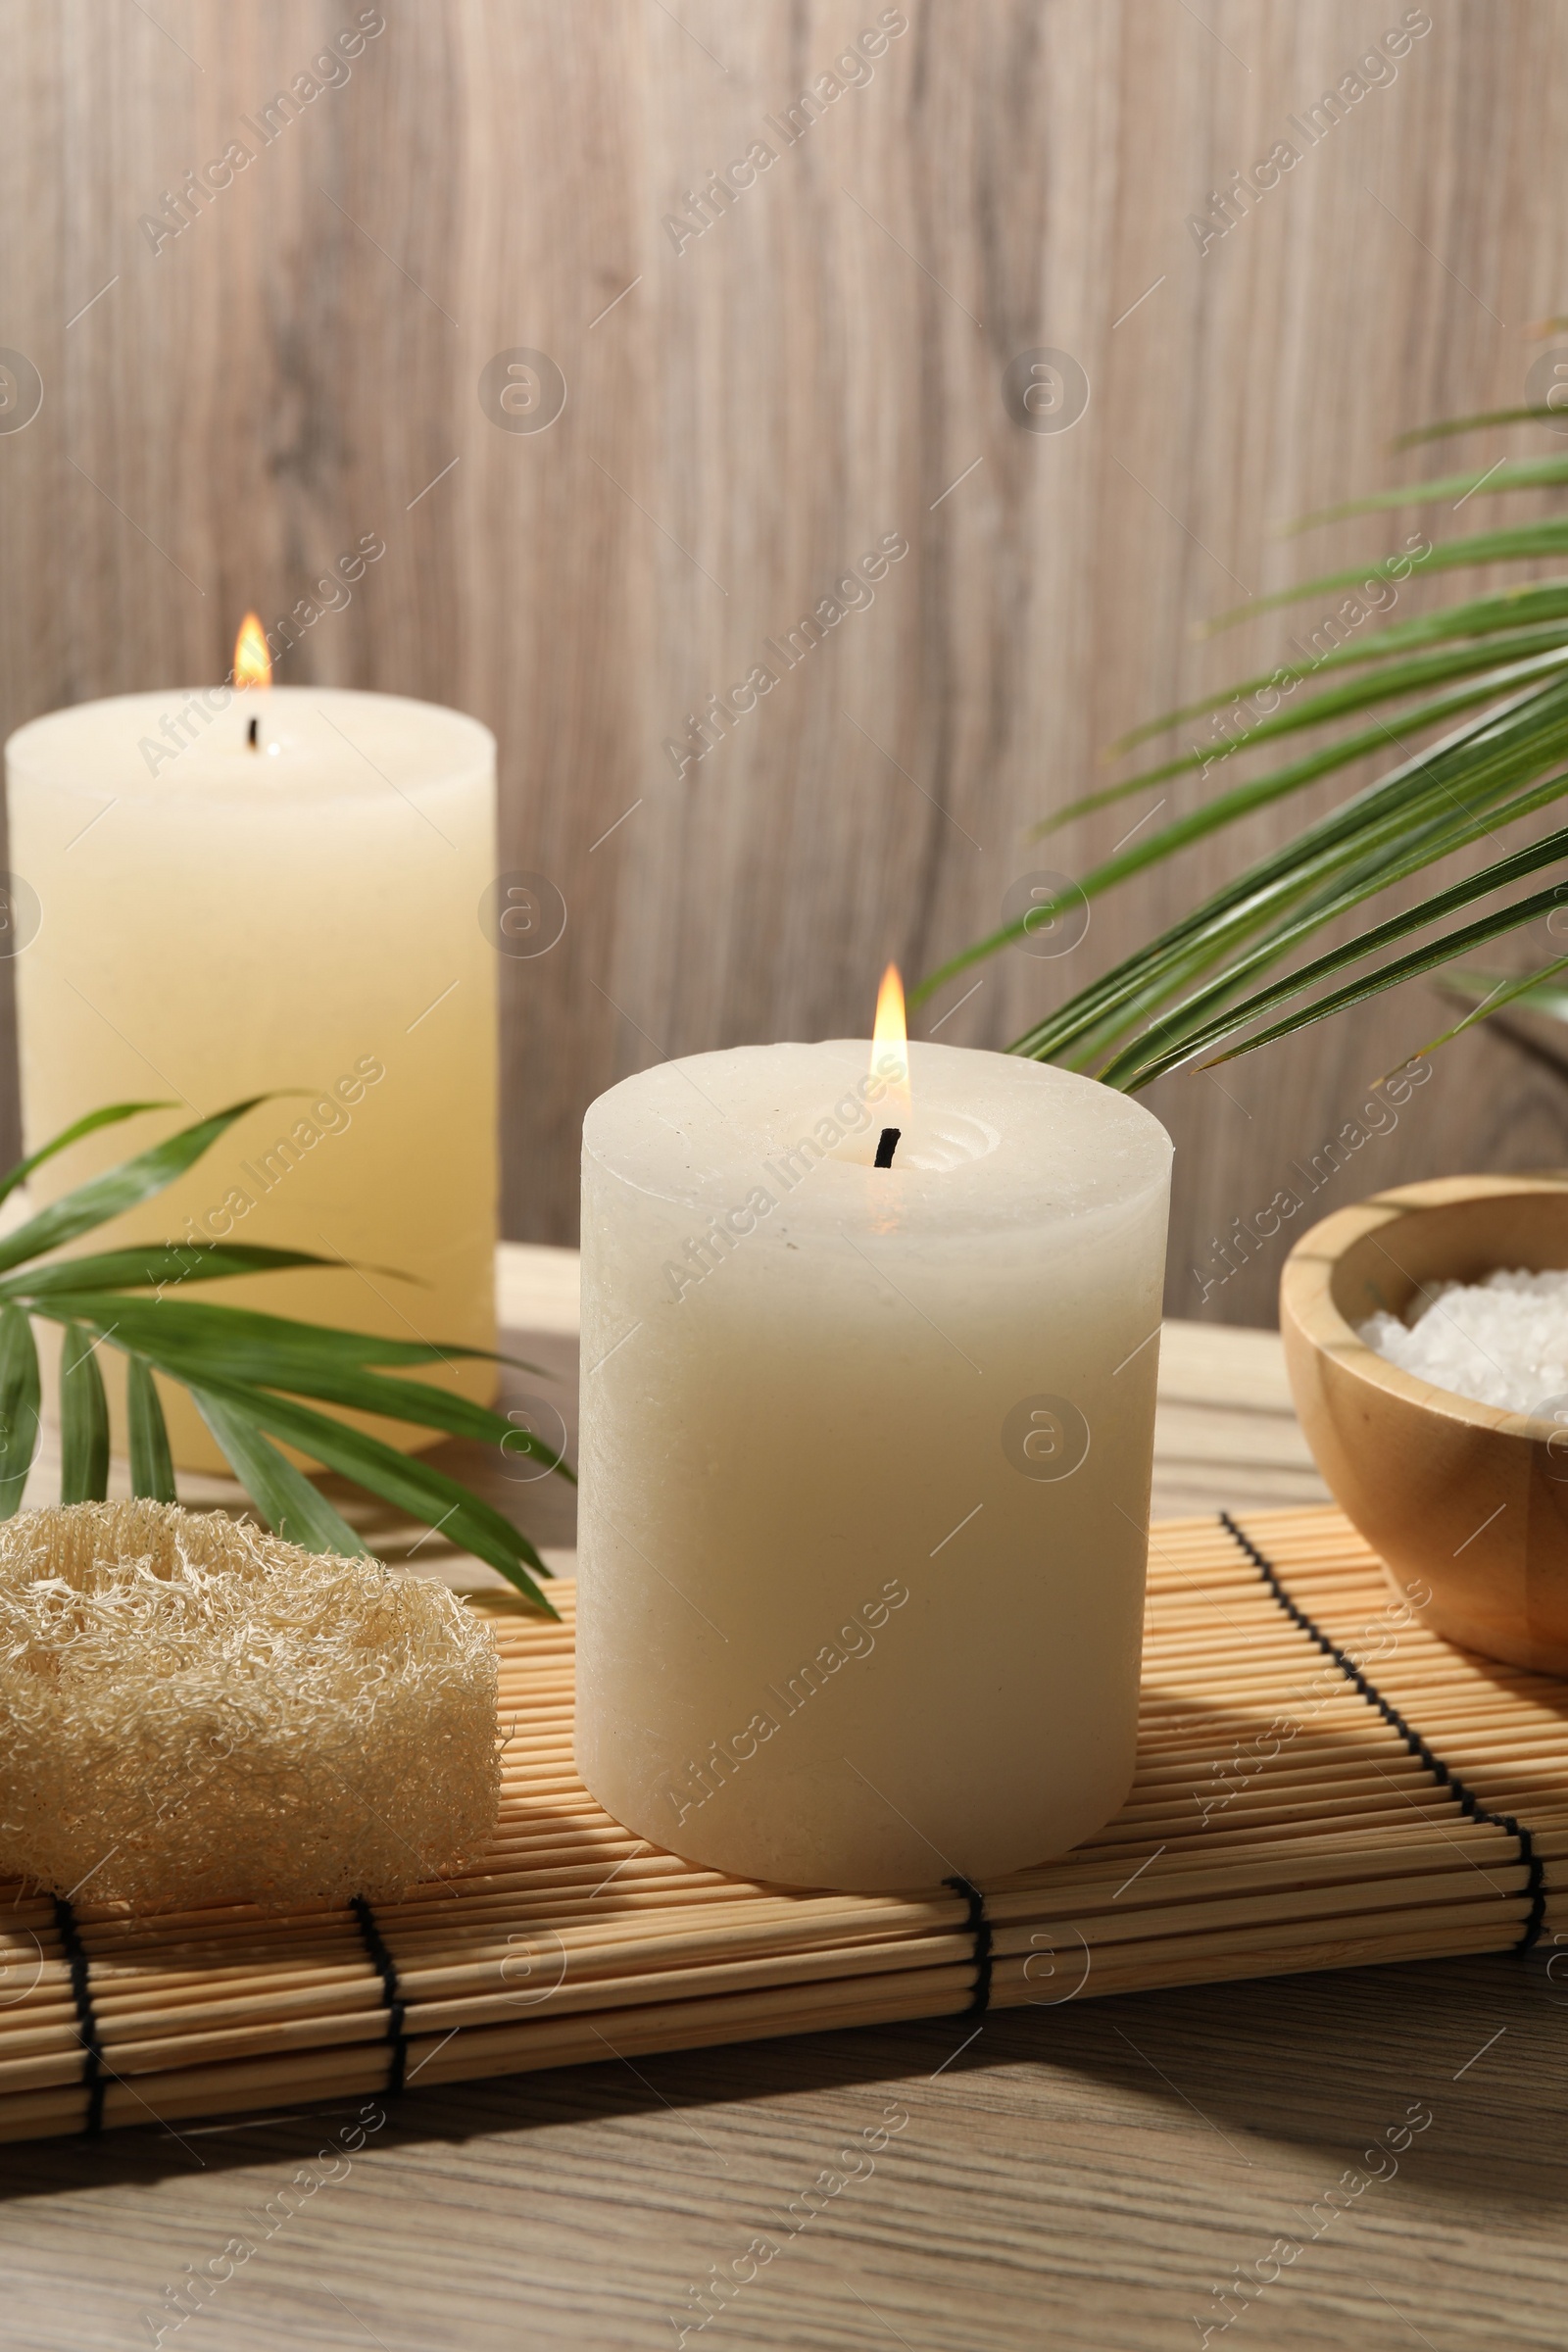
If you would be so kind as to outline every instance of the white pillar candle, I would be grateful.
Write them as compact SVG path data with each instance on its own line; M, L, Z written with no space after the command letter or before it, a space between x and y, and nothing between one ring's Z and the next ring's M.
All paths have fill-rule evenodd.
M241 1240L354 1258L367 1273L291 1271L188 1294L391 1335L493 1347L496 1215L496 955L481 926L482 899L495 880L494 738L473 718L407 699L344 690L277 687L260 695L216 689L113 698L42 716L12 735L7 749L12 896L24 945L17 964L23 1118L26 1150L111 1100L173 1100L175 1109L93 1137L37 1172L30 1191L45 1202L103 1167L226 1102L270 1090L304 1090L262 1104L162 1197L87 1238L92 1250L140 1239ZM181 1392L164 1389L177 1462L217 1468L222 1459ZM490 1367L469 1363L426 1375L476 1397L493 1393ZM428 1434L380 1424L393 1443L428 1444Z
M891 1168L870 1164L888 1109L859 1042L717 1052L649 1069L599 1098L585 1120L583 1200L583 1371L576 1756L585 1784L615 1817L658 1845L745 1878L856 1889L904 1887L1017 1870L1082 1840L1120 1809L1133 1774L1170 1140L1147 1110L1097 1083L1024 1059L917 1043L911 1050L912 1100Z

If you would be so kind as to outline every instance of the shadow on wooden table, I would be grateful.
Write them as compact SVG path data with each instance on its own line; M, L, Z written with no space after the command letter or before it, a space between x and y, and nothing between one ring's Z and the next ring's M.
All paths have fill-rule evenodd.
M1212 2188L1290 2150L1321 2152L1325 2189L1407 2128L1413 2135L1397 2161L1432 2193L1465 2195L1473 2227L1478 2195L1519 2221L1568 2205L1560 2125L1568 2080L1568 1990L1548 1979L1542 1959L1501 1955L1210 1985L773 2040L542 2072L427 2091L412 2089L388 2106L376 2149L527 2136L569 2124L703 2111L713 2118L820 2090L893 2089L910 2111L941 2112L972 2140L1023 2111L1039 2131L1169 2132L1200 2152L1195 2170ZM343 2122L378 2102L356 2097L227 2124L140 2129L0 2148L0 2201L296 2161L334 2141Z

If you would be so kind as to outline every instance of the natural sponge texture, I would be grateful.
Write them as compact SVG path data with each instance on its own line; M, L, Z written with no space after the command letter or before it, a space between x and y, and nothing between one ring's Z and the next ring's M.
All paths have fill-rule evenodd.
M396 1892L454 1869L485 1843L498 1812L497 1665L490 1629L437 1583L393 1577L376 1561L311 1554L251 1525L143 1500L31 1510L0 1526L0 1877L27 1880L82 1902L188 1907L235 1899L276 1907Z

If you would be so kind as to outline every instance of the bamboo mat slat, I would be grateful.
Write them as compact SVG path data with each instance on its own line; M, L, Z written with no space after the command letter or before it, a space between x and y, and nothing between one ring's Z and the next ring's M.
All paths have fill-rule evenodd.
M803 2032L1282 1973L1508 1949L1564 1924L1568 1895L1568 1686L1482 1660L1427 1634L1338 1512L1316 1507L1248 1514L1235 1532L1213 1518L1158 1522L1152 1535L1138 1773L1124 1812L1085 1847L981 1889L984 1911L949 1886L879 1896L802 1893L730 1880L656 1850L612 1822L583 1790L571 1765L571 1585L560 1584L563 1627L498 1615L504 1796L495 1839L469 1870L361 1917L324 1905L283 1917L244 1905L146 1915L5 1888L0 1906L0 2140L243 2112L287 2099L349 2095ZM1348 1675L1356 1666L1386 1712Z

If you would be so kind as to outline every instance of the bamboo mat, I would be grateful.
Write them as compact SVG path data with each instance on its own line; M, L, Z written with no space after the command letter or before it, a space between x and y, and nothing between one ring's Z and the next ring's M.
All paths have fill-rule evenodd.
M1124 1812L1088 1846L981 1889L946 1885L896 1896L813 1895L737 1882L667 1856L617 1827L583 1790L571 1764L571 1586L559 1586L563 1625L499 1615L504 1795L494 1845L466 1876L420 1887L397 1904L264 1916L248 1906L148 1916L0 1889L0 2139L251 2111L294 2099L367 2093L772 2035L1277 1973L1522 1947L1562 1921L1568 1858L1568 1686L1479 1659L1425 1633L1338 1512L1316 1508L1156 1523L1152 1536L1138 1777Z

